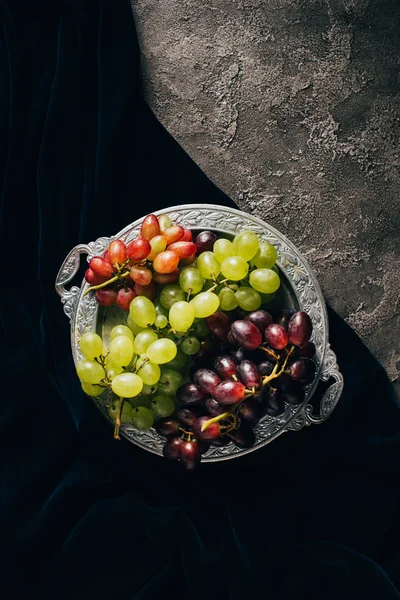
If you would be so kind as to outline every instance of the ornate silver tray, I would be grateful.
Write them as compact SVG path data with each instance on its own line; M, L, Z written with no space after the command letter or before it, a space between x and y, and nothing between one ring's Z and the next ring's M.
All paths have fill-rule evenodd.
M313 341L316 347L316 378L308 388L304 402L297 406L287 405L284 413L276 417L265 416L256 426L256 444L248 449L240 449L232 443L226 446L212 448L202 457L202 462L226 460L252 452L266 445L285 432L299 430L308 425L323 423L333 411L343 390L343 378L338 368L336 357L329 344L326 305L319 285L306 260L291 242L276 229L252 215L226 207L203 204L194 204L171 207L154 214L168 213L174 222L195 230L212 230L226 237L231 237L245 228L250 230L274 244L278 251L277 265L281 276L281 298L285 305L308 312L313 324ZM102 255L112 239L121 239L127 243L136 238L139 232L142 218L126 227L113 237L102 237L88 244L80 244L73 248L64 261L57 276L55 286L63 304L64 311L70 320L72 353L75 364L82 358L79 346L80 338L85 332L96 330L107 343L109 331L117 322L121 322L121 311L117 308L105 309L99 306L92 295L82 296L89 286L84 278L80 287L73 286L69 290L65 287L79 271L81 254L86 254L88 262L94 255ZM152 453L162 456L163 439L153 430L139 431L129 424L122 424L121 434L131 442ZM332 382L321 397L317 414L310 401L320 381ZM95 403L110 423L106 408L111 399L104 393L104 400Z

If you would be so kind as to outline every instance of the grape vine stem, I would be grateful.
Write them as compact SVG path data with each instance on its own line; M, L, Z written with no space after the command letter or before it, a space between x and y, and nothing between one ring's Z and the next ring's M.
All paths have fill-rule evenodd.
M121 278L124 278L128 276L130 272L128 270L127 272L120 274L115 275L115 276L108 280L102 283L88 288L83 295L83 297L87 295L90 291L97 290L105 287L116 281Z
M114 431L114 439L120 440L119 432L121 423L121 418L122 410L125 400L125 398L120 398L118 402L117 414L116 417Z
M284 373L287 363L294 350L294 346L293 345L287 354L283 363L278 373L279 366L279 362L277 362L271 374L268 376L263 377L262 385L264 386L274 379L279 377L282 373Z
M232 414L229 412L225 412L207 421L202 425L201 430L202 432L206 430L207 428L213 424L225 419L229 417Z

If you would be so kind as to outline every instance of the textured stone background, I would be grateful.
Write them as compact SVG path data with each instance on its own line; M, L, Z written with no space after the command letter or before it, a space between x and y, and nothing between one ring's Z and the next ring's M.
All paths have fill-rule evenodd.
M157 117L214 182L246 210L265 219L292 239L311 262L329 302L356 330L383 364L399 392L400 357L400 158L400 2L393 0L133 0L132 4L143 56L143 73L146 96Z

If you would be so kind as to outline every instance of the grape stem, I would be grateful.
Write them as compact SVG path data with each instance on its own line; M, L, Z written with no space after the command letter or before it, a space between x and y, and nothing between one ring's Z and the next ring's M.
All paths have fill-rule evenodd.
M192 292L192 288L189 288L187 296L187 300L186 300L188 303Z
M271 374L268 376L263 377L262 384L264 386L267 384L272 380L279 377L282 373L284 373L286 365L294 349L293 345L287 354L283 363L278 373L279 363L280 362L277 362Z
M280 357L276 353L269 349L262 346L261 346L258 348L264 351L271 356L276 360L279 360Z
M119 399L116 418L115 422L114 433L114 439L120 440L119 432L121 423L121 416L122 410L125 400L125 398L119 398Z
M102 283L88 288L83 295L83 297L85 296L91 291L103 288L118 280L118 279L127 277L129 275L129 271L126 272L121 274L119 274L115 275L115 276L108 280Z
M201 430L202 432L206 430L207 428L213 424L225 419L231 415L231 413L227 412L225 412L207 421L202 425Z
M236 374L232 374L231 376L234 381L238 381L238 376L237 378Z

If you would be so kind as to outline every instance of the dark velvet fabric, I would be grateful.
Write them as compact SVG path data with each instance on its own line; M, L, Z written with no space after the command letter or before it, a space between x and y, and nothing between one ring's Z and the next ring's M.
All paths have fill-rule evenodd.
M345 378L345 392L331 418L323 425L284 435L263 450L241 459L202 467L197 473L188 473L123 441L114 442L110 427L80 390L70 353L69 326L53 284L61 262L74 245L114 233L141 215L168 205L190 202L232 204L230 200L212 184L156 120L141 98L138 44L128 0L49 1L0 0L0 173L1 181L0 244L3 268L0 302L2 392L0 430L1 456L1 597L69 600L206 599L330 600L340 598L389 600L400 597L400 412L383 369L344 322L330 310L331 341Z

